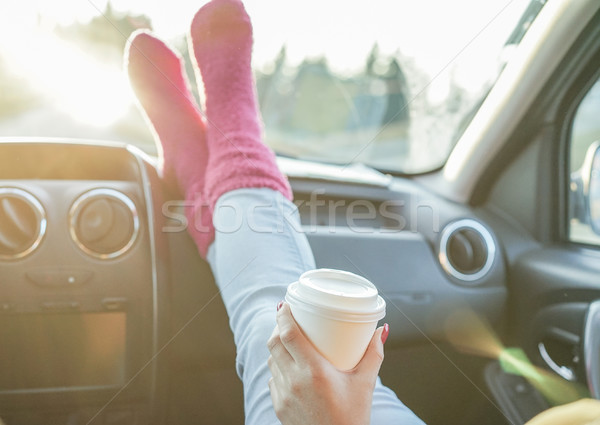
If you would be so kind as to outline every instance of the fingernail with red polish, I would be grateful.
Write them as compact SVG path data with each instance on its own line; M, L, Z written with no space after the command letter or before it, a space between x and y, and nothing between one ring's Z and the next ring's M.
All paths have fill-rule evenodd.
M383 326L383 331L381 335L381 340L384 345L389 335L389 326L386 322Z
M283 305L283 302L285 301L280 301L277 306L277 311L279 311Z

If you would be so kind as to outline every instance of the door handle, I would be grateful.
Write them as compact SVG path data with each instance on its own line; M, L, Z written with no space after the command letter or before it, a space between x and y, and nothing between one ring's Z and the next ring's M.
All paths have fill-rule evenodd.
M538 344L538 348L540 355L546 364L556 373L563 378L567 380L572 382L576 381L576 376L572 368L566 366L562 366L555 362L547 351L546 346L543 341Z
M600 399L600 300L596 300L590 304L585 322L583 344L584 356L587 380L591 396L596 399Z

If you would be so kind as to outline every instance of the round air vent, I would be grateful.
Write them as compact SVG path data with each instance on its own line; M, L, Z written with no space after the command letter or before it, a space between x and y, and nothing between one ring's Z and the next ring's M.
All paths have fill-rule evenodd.
M480 223L472 219L464 219L449 224L442 231L440 243L439 261L446 272L455 278L465 282L472 282L483 278L490 270L493 264L496 250L494 239L489 231Z
M106 259L116 258L129 250L135 241L139 231L139 219L134 202L121 192L111 189L94 189L84 194L77 199L71 208L70 215L70 232L72 238L80 249L86 253L97 258Z
M40 244L46 231L46 227L47 223L44 210L41 204L34 196L23 190L16 188L0 188L0 259L7 260L22 258L34 251Z

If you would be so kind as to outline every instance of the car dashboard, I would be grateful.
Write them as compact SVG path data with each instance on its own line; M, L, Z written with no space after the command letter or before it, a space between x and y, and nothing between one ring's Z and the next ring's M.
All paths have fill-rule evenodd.
M155 228L153 196L150 191L153 169L136 153L125 147L67 143L6 143L1 146L0 212L2 216L0 234L0 283L0 339L4 342L0 360L0 407L8 422L25 423L39 415L52 418L52 410L60 415L85 424L100 412L102 418L129 418L129 423L148 423L157 394L157 363L151 361L158 349L160 328L165 325L167 297L160 295L168 285L160 269L165 262L157 245L161 239L160 228Z
M243 417L241 384L235 375L235 350L222 303L207 264L199 257L176 212L182 204L162 186L154 161L137 149L125 145L63 140L23 140L0 144L0 336L0 411L7 424L62 423L142 424L153 423L242 423ZM450 320L456 311L470 310L494 324L501 318L506 300L505 265L499 240L478 212L433 195L411 180L395 178L383 179L363 183L338 181L317 176L289 176L304 229L314 253L317 266L347 270L365 276L375 284L388 304L386 321L391 324L390 348L442 339L456 323Z

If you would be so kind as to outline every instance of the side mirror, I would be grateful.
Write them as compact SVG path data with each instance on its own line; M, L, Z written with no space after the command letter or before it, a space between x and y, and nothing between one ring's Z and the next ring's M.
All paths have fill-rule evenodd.
M600 140L591 145L586 155L584 168L586 172L583 177L587 180L584 184L585 193L590 226L595 233L600 235Z

